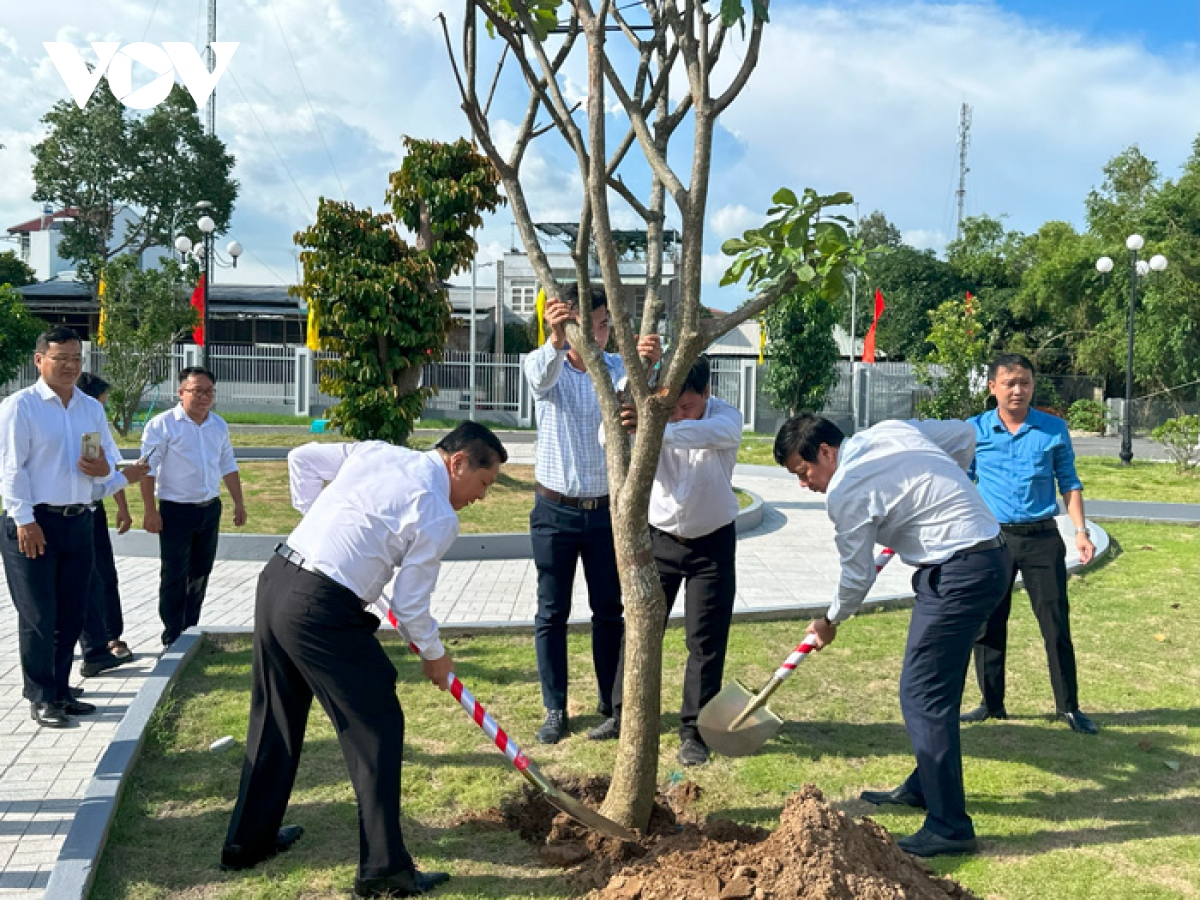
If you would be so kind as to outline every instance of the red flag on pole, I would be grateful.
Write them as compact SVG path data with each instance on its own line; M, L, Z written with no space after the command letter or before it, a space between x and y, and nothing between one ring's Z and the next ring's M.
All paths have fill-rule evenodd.
M877 288L875 294L875 306L873 322L864 338L862 363L875 364L876 346L876 332L879 319L885 308L885 301L881 289Z
M193 340L196 345L204 346L205 338L203 323L204 319L204 274L201 275L191 297L191 306L197 310L199 317L199 324L194 328L193 335Z

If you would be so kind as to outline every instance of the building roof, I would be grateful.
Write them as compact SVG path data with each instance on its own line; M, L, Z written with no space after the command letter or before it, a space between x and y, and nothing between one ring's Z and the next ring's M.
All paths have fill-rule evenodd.
M57 220L78 218L79 212L77 208L70 207L50 214L42 214L35 218L8 228L7 233L12 234L24 234L46 230Z
M209 286L210 315L297 316L303 315L298 298L288 296L288 285L241 285L214 283ZM31 310L52 308L61 311L95 311L90 285L80 281L61 279L53 279L16 289L20 293Z

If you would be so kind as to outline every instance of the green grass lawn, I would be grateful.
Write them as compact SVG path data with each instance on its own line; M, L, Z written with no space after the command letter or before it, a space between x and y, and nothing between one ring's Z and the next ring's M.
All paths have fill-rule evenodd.
M1072 580L1072 611L1083 707L1100 725L1099 737L1080 736L1048 718L1053 706L1040 637L1021 594L1010 628L1008 710L1013 718L963 729L967 801L983 846L981 856L934 861L933 868L991 899L1194 898L1200 895L1200 715L1197 711L1200 529L1119 523L1110 528L1121 552L1097 570ZM358 839L353 795L329 721L315 706L287 821L304 825L307 833L292 851L248 873L221 873L216 864L240 776L240 749L218 756L207 745L222 735L246 736L251 656L247 641L235 639L205 646L154 718L142 756L125 791L92 898L321 898L345 895L353 879ZM895 695L909 613L893 611L859 617L842 628L836 643L809 662L770 702L787 724L758 755L682 771L675 762L677 718L664 716L660 780L695 780L702 790L697 809L708 815L772 827L787 794L810 781L850 815L870 814L897 836L920 825L918 812L878 811L856 799L861 789L895 786L913 765ZM522 782L448 696L422 682L419 667L399 643L389 640L406 715L404 807L406 837L420 865L455 874L437 898L565 896L564 880L512 834L464 828L458 820L520 790ZM608 772L616 747L587 741L581 732L595 723L589 639L579 632L570 637L573 735L557 747L536 746L532 738L542 715L532 638L527 634L477 634L448 641L460 677L552 777ZM803 630L799 621L736 623L725 671L751 685L763 683ZM664 644L664 709L677 710L685 649L680 628L670 628ZM979 697L972 683L963 702L972 707Z

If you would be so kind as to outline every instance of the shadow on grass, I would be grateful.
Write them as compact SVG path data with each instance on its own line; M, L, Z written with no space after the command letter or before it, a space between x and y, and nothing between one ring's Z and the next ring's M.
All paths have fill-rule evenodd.
M290 850L249 870L225 873L218 865L230 813L230 807L178 814L143 800L125 803L107 845L92 898L99 900L145 894L148 885L155 894L185 892L192 898L241 889L248 896L270 895L287 896L277 890L282 884L295 885L296 897L345 896L352 886L359 854L357 808L353 802L295 803L288 808L284 823L302 825L306 832ZM421 869L469 870L453 880L444 892L489 897L517 896L562 896L566 889L558 871L540 866L530 848L513 833L461 827L429 828L405 817L402 823L407 845ZM494 876L479 868L496 867ZM512 868L519 866L523 874L517 877Z

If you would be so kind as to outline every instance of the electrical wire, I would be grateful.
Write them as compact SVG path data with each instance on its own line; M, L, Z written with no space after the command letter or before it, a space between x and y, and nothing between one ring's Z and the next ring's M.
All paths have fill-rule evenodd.
M348 195L341 180L312 102L303 81L289 43L273 3L269 1L270 7L299 84L304 95L333 173L341 191L343 200L348 199Z
M315 220L316 216L314 208L301 188L280 152L259 118L253 104L249 101L232 68L226 70L226 74L233 78L234 83L253 116L261 131L277 158L304 204L307 208L311 217Z

